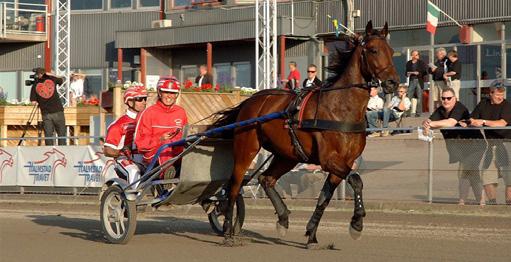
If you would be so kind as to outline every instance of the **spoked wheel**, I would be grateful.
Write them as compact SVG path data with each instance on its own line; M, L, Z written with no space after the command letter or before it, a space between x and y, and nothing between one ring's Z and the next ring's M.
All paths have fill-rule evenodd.
M101 198L100 216L102 229L105 237L108 242L116 244L126 244L131 238L133 236L136 229L136 206L135 201L130 201L126 199L120 187L116 186L110 186L103 194Z
M225 210L227 209L228 201L227 199L221 201L215 202L215 208L208 216L209 221L212 228L215 233L221 236L224 236L223 225L225 218ZM235 204L233 212L234 217L233 218L233 224L235 233L239 233L239 230L242 228L245 216L245 206L243 196L239 195Z

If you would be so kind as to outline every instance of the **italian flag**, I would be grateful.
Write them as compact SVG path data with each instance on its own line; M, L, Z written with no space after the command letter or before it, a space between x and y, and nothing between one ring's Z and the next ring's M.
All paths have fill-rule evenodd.
M432 34L435 34L439 16L440 12L440 8L428 0L427 11L427 19L426 30Z

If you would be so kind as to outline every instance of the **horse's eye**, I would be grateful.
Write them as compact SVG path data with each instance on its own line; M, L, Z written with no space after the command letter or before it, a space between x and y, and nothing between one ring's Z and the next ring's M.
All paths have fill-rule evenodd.
M377 53L377 49L376 49L372 48L374 49L370 49L370 51L372 54L376 54Z

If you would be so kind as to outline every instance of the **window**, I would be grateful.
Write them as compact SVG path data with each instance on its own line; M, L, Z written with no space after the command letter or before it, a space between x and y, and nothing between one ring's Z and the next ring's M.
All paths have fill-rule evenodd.
M103 74L101 69L85 69L81 71L86 75L86 79L87 83L85 83L89 86L84 86L84 88L88 88L90 93L89 95L94 95L98 97L100 93L103 88ZM124 76L124 71L123 74Z
M215 76L216 82L217 84L221 86L232 86L231 70L231 66L230 63L223 63L219 64L215 64L214 66L216 77Z
M252 86L251 77L251 67L250 62L239 62L233 64L235 69L235 85L241 87L250 87Z
M189 6L191 6L193 1L194 0L173 0L173 4L172 7L175 8L183 8Z
M130 0L110 0L110 8L114 9L123 8L131 8L132 6L132 1Z
M30 99L30 95L31 87L27 86L24 85L25 80L32 80L29 76L35 74L31 71L22 71L21 74L21 78L19 82L20 82L21 90L20 88L21 91L18 98L19 98L19 101L22 102L28 103Z
M18 100L17 83L17 73L15 72L0 72L0 99L4 99L9 102L17 102ZM29 87L25 87L29 89L31 88Z
M500 44L496 45L481 45L481 72L485 71L487 73L488 79L496 79L501 77L501 48Z
M103 9L103 0L72 0L71 3L71 10L92 10Z
M160 0L139 0L139 7L155 7L160 5Z
M195 65L185 65L181 67L181 83L183 83L188 80L193 82L195 85L195 78L198 74L198 67Z

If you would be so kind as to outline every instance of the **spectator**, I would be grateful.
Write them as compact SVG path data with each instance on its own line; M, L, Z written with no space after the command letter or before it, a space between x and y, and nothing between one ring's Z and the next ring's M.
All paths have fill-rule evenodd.
M294 90L295 88L299 88L300 78L301 78L300 75L299 71L297 70L297 66L296 62L292 61L289 64L290 73L289 74L287 78L286 88L291 89L289 90Z
M50 137L54 138L54 132L57 132L58 137L66 137L66 126L63 106L58 94L56 85L61 85L64 81L64 77L60 77L48 72L46 72L44 68L35 68L35 82L31 89L30 100L33 104L37 104L41 111L43 124L43 128L46 139L45 144L49 146L54 145L54 139L47 139ZM57 140L59 145L66 145L66 138L61 138Z
M464 205L468 196L469 188L472 187L473 193L475 198L478 203L483 204L482 199L482 186L479 173L479 166L480 160L484 151L484 144L481 143L482 140L473 140L483 138L480 130L440 130L445 140L447 150L449 154L449 163L454 163L459 162L458 172L459 186L459 204ZM429 119L425 120L422 124L425 134L429 133L429 129L446 128L451 127L460 126L460 121L467 121L470 117L468 110L463 104L459 102L455 96L455 91L451 88L447 88L442 91L441 96L442 105L433 112ZM459 139L467 139L462 141Z
M444 73L447 72L447 66L446 61L447 61L445 48L437 48L436 51L436 60L434 64L429 64L429 71L433 77L433 82L431 83L430 94L431 99L433 99L434 103L434 108L438 108L440 105L440 97L442 90L447 87L444 77Z
M370 93L370 97L368 102L366 114L366 119L371 119L378 118L378 114L383 110L384 101L383 100L378 94L378 88L376 87L371 87ZM371 132L370 137L378 136L381 135L377 132ZM368 126L373 128L376 126Z
M199 70L199 76L196 77L195 82L198 87L201 87L206 84L213 85L213 78L211 74L209 73L206 65L200 65Z
M127 106L126 114L115 121L108 127L106 138L106 142L104 144L104 152L106 156L115 158L116 163L119 171L125 176L130 184L139 179L140 175L140 170L137 164L142 162L141 155L135 153L133 149L133 142L136 125L136 121L137 115L145 109L147 98L147 91L143 85L129 87L124 94L124 102ZM133 185L136 189L137 184Z
M398 89L398 95L394 96L388 105L384 106L383 111L369 115L367 120L370 128L376 128L376 123L378 119L383 120L383 128L388 128L389 122L395 121L401 118L402 114L410 109L411 105L411 100L406 96L407 90L406 86L400 86ZM390 132L386 130L381 133L381 136L389 136ZM375 134L371 136L378 136Z
M307 80L306 78L303 82L303 88L310 88L321 87L322 81L318 78L317 77L317 69L316 65L312 64L311 63L308 67L307 74Z
M481 178L482 178L483 186L488 200L488 204L496 204L496 189L499 177L503 177L506 187L505 192L507 204L511 204L511 177L509 167L508 153L504 145L510 143L504 139L511 139L511 130L485 130L484 133L487 140L488 144L483 162ZM500 86L490 88L490 99L483 99L476 107L472 113L470 121L471 125L477 127L505 127L511 125L511 104L504 98L505 92L505 88ZM499 175L493 173L487 170L494 160Z
M145 163L150 163L159 147L162 145L176 141L182 138L183 134L183 129L187 122L187 118L186 113L183 108L175 104L179 95L180 85L176 78L172 77L171 79L163 79L159 81L157 85L158 99L156 103L142 112L139 117L136 129L134 142L139 152L143 154ZM183 151L183 146L164 149L159 156L157 163L162 164L173 157L175 157ZM168 173L166 170L164 173Z
M455 95L458 101L460 98L460 90L461 84L460 80L462 67L461 68L461 63L459 62L457 52L454 50L450 50L447 56L448 57L447 66L447 71L448 72L444 73L444 78L449 87L450 87L455 91Z
M411 113L418 117L422 114L422 96L424 85L424 78L427 74L427 64L419 58L419 51L414 49L411 53L411 60L408 61L406 65L406 73L409 80L408 93L408 99L413 100L416 96L417 102L414 108L412 105Z

